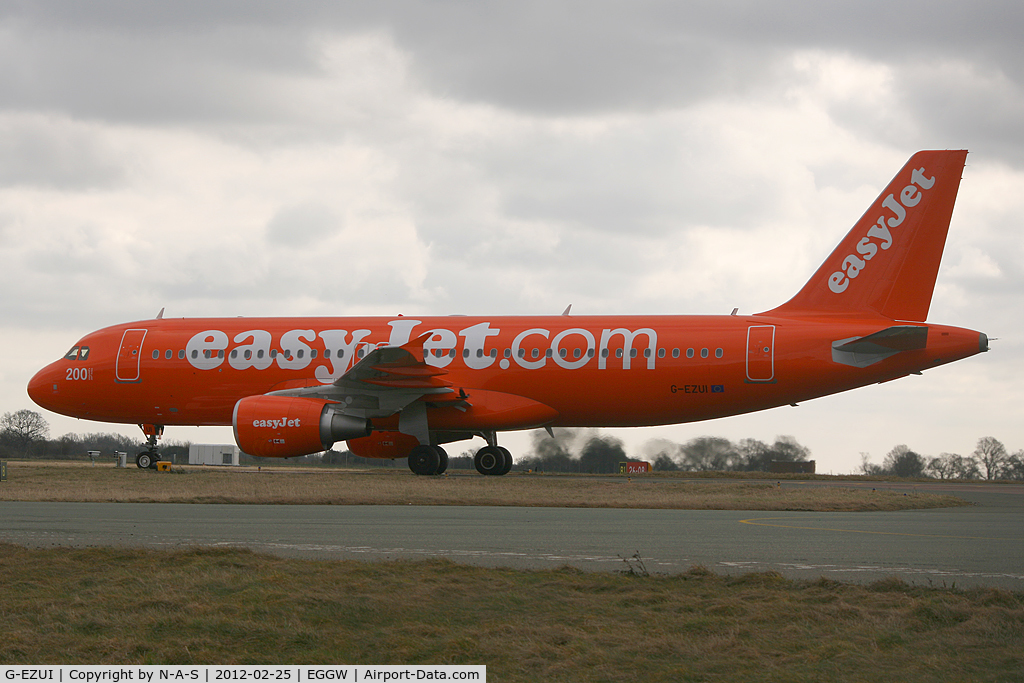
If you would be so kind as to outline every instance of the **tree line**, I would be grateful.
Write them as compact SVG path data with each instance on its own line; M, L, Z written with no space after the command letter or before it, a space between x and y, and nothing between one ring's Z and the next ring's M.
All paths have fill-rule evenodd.
M736 444L725 438L705 436L680 444L662 439L650 441L642 447L642 455L638 458L650 462L654 471L767 471L771 461L804 461L810 456L810 450L790 436L780 436L771 445L755 439L745 439ZM557 472L617 473L621 462L630 460L621 441L589 429L555 429L553 439L544 431L533 432L532 452L518 461L514 469Z
M886 455L881 465L870 463L866 455L862 454L861 472L871 475L886 475L915 478L928 477L942 479L1024 480L1024 449L1010 454L1003 444L993 437L988 436L978 440L975 450L970 454L942 453L934 458L921 455L902 444L895 447Z

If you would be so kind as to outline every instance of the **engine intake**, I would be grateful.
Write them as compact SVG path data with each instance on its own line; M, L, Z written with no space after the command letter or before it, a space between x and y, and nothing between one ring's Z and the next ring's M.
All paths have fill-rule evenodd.
M261 395L247 397L238 401L234 407L233 422L235 440L240 450L253 456L268 457L294 457L327 450L337 441L352 439L370 435L372 428L369 420L342 414L332 409L333 403L319 399Z

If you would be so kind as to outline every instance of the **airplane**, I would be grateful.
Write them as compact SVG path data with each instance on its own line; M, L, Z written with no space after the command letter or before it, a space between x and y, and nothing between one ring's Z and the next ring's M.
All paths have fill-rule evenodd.
M231 425L240 451L259 457L286 458L324 451L343 440L354 454L369 458L404 458L415 475L441 475L449 462L443 445L480 436L487 444L475 452L474 467L483 475L505 475L514 463L510 452L496 442L498 432L555 427L622 427L676 424L764 410L914 374L988 350L988 337L980 332L926 322L934 287L967 151L922 151L914 154L797 294L777 308L751 315L579 316L569 313L551 316L228 318L158 318L112 326L83 336L62 358L39 371L27 385L31 400L49 411L83 419L141 425L148 445L135 459L139 468L154 467L160 456L156 441L167 425Z

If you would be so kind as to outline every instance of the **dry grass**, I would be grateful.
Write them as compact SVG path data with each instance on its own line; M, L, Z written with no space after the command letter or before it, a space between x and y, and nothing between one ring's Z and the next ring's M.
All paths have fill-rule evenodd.
M914 587L892 580L865 586L787 581L774 573L722 578L698 567L681 576L631 576L570 570L522 571L461 566L445 561L364 563L290 560L238 550L151 551L127 549L33 550L0 543L0 664L117 663L203 664L264 663L486 664L491 681L707 681L1017 681L1024 670L1024 594L989 589L963 592Z
M471 472L444 477L417 477L406 471L278 468L244 469L181 467L167 473L103 465L12 462L8 466L8 481L0 485L0 500L17 501L308 504L390 504L638 508L657 509L733 509L771 511L871 511L950 507L968 504L955 496L919 493L909 494L834 486L778 487L773 481L715 480L688 481L652 474L637 476L566 476L511 474L504 477L484 477Z

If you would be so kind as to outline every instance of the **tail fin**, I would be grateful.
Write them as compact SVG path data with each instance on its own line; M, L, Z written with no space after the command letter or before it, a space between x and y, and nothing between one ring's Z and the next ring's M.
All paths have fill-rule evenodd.
M926 319L967 152L961 151L922 151L913 155L807 283L791 300L764 315L797 315L874 313L893 320L922 321Z

